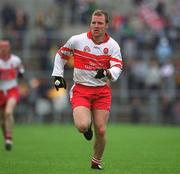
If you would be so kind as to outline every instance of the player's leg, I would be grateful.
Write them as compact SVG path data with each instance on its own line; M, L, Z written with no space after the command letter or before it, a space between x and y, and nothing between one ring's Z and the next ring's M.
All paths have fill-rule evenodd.
M5 131L4 118L4 107L2 106L0 106L0 126L2 130L3 137L5 137Z
M75 127L79 130L79 132L83 133L85 137L87 140L91 140L93 135L93 133L91 129L91 109L90 111L91 105L90 101L91 99L91 91L88 87L81 85L77 85L77 84L73 86L70 93L72 106L73 110L73 115Z
M94 152L93 157L91 163L91 167L97 169L102 169L101 165L101 161L104 151L106 143L106 125L108 121L109 117L109 113L111 104L111 91L109 86L107 85L97 89L96 93L97 95L96 100L94 100L93 105L93 120L95 133Z
M73 115L75 127L79 130L79 132L83 133L87 132L91 124L91 113L90 109L84 106L78 106L74 108L73 111Z
M0 128L1 126L3 136L5 136L5 132L4 117L4 110L6 101L6 97L3 91L0 90Z
M4 116L5 132L5 142L6 148L7 150L11 150L12 142L12 132L14 121L13 112L15 108L17 102L15 98L13 97L12 97L8 99L5 107Z
M107 110L102 110L97 109L93 110L93 118L95 134L94 152L91 164L92 166L90 167L97 169L101 169L101 161L105 147L106 143L106 126L109 116L109 111Z

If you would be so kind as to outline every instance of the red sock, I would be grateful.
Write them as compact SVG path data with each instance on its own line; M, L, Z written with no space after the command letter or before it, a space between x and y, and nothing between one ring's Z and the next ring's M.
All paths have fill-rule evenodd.
M7 140L12 140L12 136L10 132L6 132L4 135L4 138Z

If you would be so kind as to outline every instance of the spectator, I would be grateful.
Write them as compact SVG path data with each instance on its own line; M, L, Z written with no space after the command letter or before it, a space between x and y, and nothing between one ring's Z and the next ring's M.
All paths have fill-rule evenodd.
M16 22L16 11L15 7L10 4L11 3L7 3L2 7L1 16L2 26L5 31L8 27L13 28Z

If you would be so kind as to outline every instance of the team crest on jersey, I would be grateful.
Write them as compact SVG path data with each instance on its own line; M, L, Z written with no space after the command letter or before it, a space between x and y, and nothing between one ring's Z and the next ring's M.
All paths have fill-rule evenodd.
M85 52L90 52L91 51L89 47L87 46L85 46L83 50Z
M104 48L104 51L103 49L104 54L108 54L109 50L108 48Z

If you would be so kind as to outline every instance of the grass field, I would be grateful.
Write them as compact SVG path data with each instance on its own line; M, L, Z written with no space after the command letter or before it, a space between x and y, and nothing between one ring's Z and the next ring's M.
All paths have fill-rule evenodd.
M89 166L92 152L92 142L87 142L76 130L73 125L16 125L14 129L14 143L13 150L10 152L5 151L2 136L0 136L0 174L92 174L96 173L109 174L180 174L180 127L171 127L139 125L138 126L130 125L108 125L107 134L108 141L104 155L103 161L104 171L91 170Z

